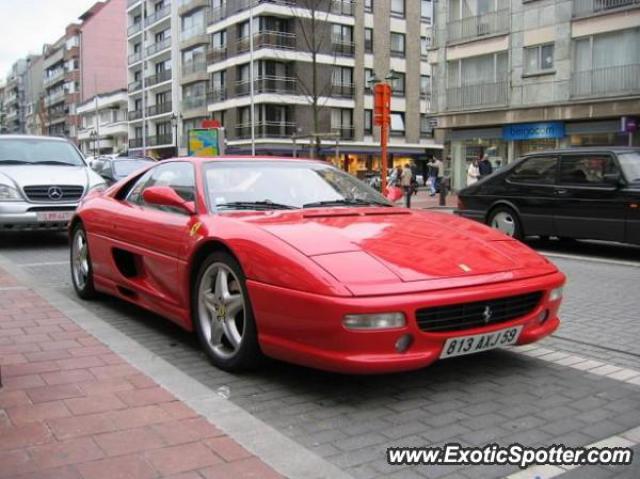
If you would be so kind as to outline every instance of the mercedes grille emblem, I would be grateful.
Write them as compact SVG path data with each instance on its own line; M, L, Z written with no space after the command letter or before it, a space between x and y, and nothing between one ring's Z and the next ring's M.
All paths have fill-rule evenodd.
M483 312L483 319L485 324L488 324L492 317L492 311L490 307L491 306L486 306Z
M50 199L54 200L58 200L62 199L63 195L63 192L61 188L57 186L53 186L48 189L48 195Z

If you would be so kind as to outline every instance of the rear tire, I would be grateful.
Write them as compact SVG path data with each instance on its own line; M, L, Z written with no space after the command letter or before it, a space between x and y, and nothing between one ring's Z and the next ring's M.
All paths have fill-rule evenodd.
M199 268L192 294L192 320L201 344L205 352L216 367L231 372L238 372L255 368L260 362L262 355L258 342L256 325L246 285L246 279L238 262L226 252L214 252L206 258Z
M511 208L507 206L498 206L492 210L487 221L488 225L515 239L522 240L524 236L524 233L520 219L517 213Z
M97 297L97 293L94 286L93 271L86 232L81 222L74 226L71 237L70 260L72 283L76 293L82 300L89 300Z

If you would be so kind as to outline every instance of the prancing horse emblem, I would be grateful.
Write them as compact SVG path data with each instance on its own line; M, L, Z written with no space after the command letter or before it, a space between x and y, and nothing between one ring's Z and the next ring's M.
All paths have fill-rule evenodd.
M490 307L491 306L486 306L483 312L483 319L485 324L488 324L492 317L492 311Z

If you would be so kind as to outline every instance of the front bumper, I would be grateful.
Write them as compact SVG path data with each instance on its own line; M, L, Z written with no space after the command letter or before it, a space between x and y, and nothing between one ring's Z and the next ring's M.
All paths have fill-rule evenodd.
M266 355L290 362L321 369L345 373L370 374L403 371L423 368L438 360L445 342L448 338L492 332L518 325L524 326L516 344L521 345L536 341L552 333L559 327L558 311L561 300L549 302L549 292L565 283L565 277L560 271L552 274L523 280L464 288L388 296L349 298L328 297L276 287L252 281L247 283L259 334L260 346ZM510 321L452 332L424 332L418 326L414 312L422 307L462 303L522 294L535 291L545 291L542 300L530 314ZM345 314L360 314L403 311L407 320L406 327L381 331L359 331L347 330L342 323ZM414 340L407 351L400 353L394 348L398 339L409 333ZM546 308L549 312L548 319L541 325L536 318Z
M23 201L17 201L15 202L0 202L0 232L5 231L25 231L46 230L53 231L66 229L68 225L69 221L41 221L38 217L38 212L74 212L78 205L78 202L57 203L53 204L49 203L35 203Z

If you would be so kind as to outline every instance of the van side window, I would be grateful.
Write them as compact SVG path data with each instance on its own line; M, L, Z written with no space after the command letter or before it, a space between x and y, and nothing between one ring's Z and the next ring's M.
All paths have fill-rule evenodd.
M516 166L508 178L512 182L548 184L553 184L555 181L557 162L557 157L534 157L523 161L520 165Z

